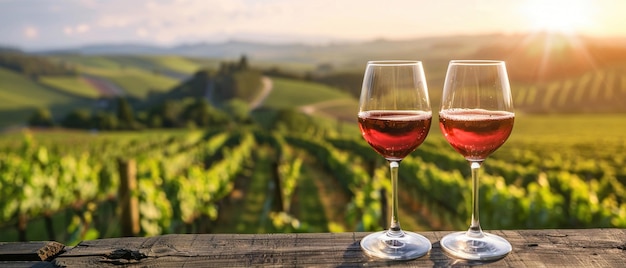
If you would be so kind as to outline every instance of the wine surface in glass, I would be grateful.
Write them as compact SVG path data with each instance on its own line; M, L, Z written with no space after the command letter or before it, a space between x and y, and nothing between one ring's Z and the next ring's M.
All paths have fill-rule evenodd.
M456 151L463 155L467 160L474 161L481 161L485 159L505 142L511 133L514 122L514 113L505 111L492 111L481 109L452 109L440 111L439 118L440 127L445 137Z
M359 113L358 120L360 129L364 138L374 150L388 160L393 161L397 161L401 160L423 143L429 131L431 124L432 116L431 112L421 111L385 110L372 110Z

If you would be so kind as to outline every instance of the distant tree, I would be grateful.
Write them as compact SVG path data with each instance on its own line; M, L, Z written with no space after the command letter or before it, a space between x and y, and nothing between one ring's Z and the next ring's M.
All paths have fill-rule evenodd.
M239 123L246 123L250 122L250 117L249 113L250 111L250 107L247 102L240 99L232 99L225 104L223 109L233 120Z
M242 55L238 63L237 68L239 70L247 70L249 68L247 56L246 55Z
M74 128L87 129L92 127L91 114L90 110L82 109L76 109L68 114L61 122L62 126L69 128Z
M172 128L182 126L182 123L180 122L180 118L182 111L182 103L178 101L171 100L167 100L159 105L154 107L149 111L148 118L148 125L155 127L160 126L158 127Z
M230 121L228 116L223 112L214 108L204 99L198 99L186 107L183 113L183 119L187 122L193 122L197 126L201 127L225 125Z
M237 70L238 66L235 64L231 62L221 62L220 65L218 72L218 75L222 76L231 74Z
M100 130L114 130L118 129L119 125L119 121L116 115L112 113L104 112L99 112L94 115L92 120L93 124L93 128L94 127Z
M360 97L361 85L363 81L363 74L356 72L337 72L329 74L313 77L313 80L316 82L322 83L339 89L350 94L358 99Z
M201 69L194 73L194 78L201 78L206 79L210 77L210 74L208 70L204 69Z
M54 121L51 113L49 109L44 108L40 108L35 111L35 112L30 118L28 121L28 125L34 127L50 127L54 126Z
M44 57L25 54L20 52L0 51L0 66L4 67L31 77L37 77L41 75L77 75L76 71L66 64L53 63Z
M133 109L129 102L124 98L120 97L119 99L118 97L117 108L117 117L122 128L133 128L133 127L135 123L135 119Z
M321 63L316 66L316 72L318 72L324 74L329 73L333 71L333 65L330 63Z
M220 101L227 100L236 97L236 83L234 79L233 75L227 74L229 75L225 75L221 75L215 78L214 89L214 94L215 100Z
M303 79L302 75L298 73L285 71L286 70L282 70L278 67L274 66L268 69L263 71L263 74L274 77L278 77L296 79Z
M148 116L147 122L145 122L148 127L153 128L159 128L163 127L163 120L160 115L153 115L149 117Z

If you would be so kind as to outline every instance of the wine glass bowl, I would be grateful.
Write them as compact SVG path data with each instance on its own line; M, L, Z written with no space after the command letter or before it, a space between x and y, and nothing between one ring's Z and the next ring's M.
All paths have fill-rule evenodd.
M366 67L359 104L358 121L362 136L374 150L389 162L392 186L391 197L391 213L390 226L388 230L376 232L366 236L360 242L361 247L367 255L392 260L406 260L418 258L428 253L432 247L430 241L422 235L402 230L398 218L397 181L400 161L422 144L428 133L431 125L432 115L423 67L421 61L369 61Z
M360 112L358 118L359 124L364 138L374 150L388 160L399 161L415 150L425 139L430 128L432 116L431 112L415 111L392 111L377 110Z
M480 226L479 217L479 176L480 167L487 157L504 144L512 131L515 116L513 112L513 107L509 82L504 61L494 61L480 60L476 61L462 60L454 60L449 63L443 90L441 109L439 113L439 126L449 144L469 162L472 176L472 215L470 227L466 232L456 232L445 236L441 239L440 243L444 251L453 256L464 259L485 261L499 259L507 255L512 249L510 243L503 238L496 235L483 232Z

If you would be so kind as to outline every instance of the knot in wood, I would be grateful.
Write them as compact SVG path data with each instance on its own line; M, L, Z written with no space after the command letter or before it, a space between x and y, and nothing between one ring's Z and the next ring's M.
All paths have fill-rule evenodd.
M106 256L109 259L115 259L136 260L140 260L146 258L147 258L147 256L139 251L127 249L117 249L112 252Z

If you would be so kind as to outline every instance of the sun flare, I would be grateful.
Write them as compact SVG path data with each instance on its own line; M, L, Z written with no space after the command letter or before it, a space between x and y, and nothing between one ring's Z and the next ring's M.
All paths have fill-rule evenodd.
M531 27L536 30L541 31L561 32L570 34L578 32L590 24L592 19L591 4L591 0L553 0L549 1L537 0L528 0L524 6L524 12L530 21Z

